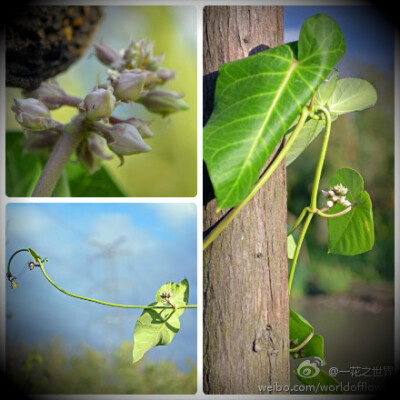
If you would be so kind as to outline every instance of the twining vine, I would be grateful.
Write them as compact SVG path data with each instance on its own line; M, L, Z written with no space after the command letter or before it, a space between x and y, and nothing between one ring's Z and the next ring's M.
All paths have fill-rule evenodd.
M203 250L207 249L250 201L268 180L281 162L285 159L287 165L291 164L320 133L324 132L319 158L316 166L309 205L305 207L292 227L288 227L288 258L292 260L288 281L288 291L290 295L301 248L312 220L316 215L328 220L328 252L343 255L356 255L370 250L374 243L374 231L371 200L364 188L363 179L357 171L349 168L340 168L330 180L329 187L322 191L319 187L330 138L332 122L343 114L372 107L377 101L376 91L370 83L362 79L354 78L339 79L339 73L335 66L345 53L345 39L337 23L327 15L318 14L305 21L301 29L299 40L246 58L222 65L218 71L213 112L204 129L204 157L216 197L218 210L228 207L232 208L203 238ZM314 327L303 317L291 309L289 318L290 336L290 355L294 358L316 357L321 365L325 365L323 336L314 333ZM338 389L337 381L305 359L294 373L304 383L321 388L321 383ZM286 142L261 177L260 171L282 137ZM324 198L324 206L318 207L318 193ZM297 243L292 233L299 229Z
M187 308L197 308L197 305L188 305L189 289L189 284L187 279L182 280L179 284L171 282L166 283L156 292L155 301L147 306L139 305L122 304L112 303L78 295L65 290L55 283L48 275L44 267L45 263L50 260L40 257L34 249L30 248L16 250L8 260L7 277L11 284L11 289L15 289L19 286L16 281L17 277L11 273L11 264L15 256L20 253L27 252L31 255L32 259L28 264L29 271L39 268L47 281L62 293L78 299L96 303L105 306L129 309L143 309L143 312L136 322L134 330L133 363L137 362L143 358L144 354L152 348L156 346L169 344L178 332L180 327L180 323L179 318Z

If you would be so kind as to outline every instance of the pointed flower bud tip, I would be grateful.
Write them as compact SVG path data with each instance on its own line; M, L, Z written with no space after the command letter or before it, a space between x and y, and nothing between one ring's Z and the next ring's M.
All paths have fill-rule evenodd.
M177 93L169 91L161 90L151 90L146 92L140 100L140 103L144 105L150 112L157 113L163 115L164 117L172 113L189 109L189 105L182 99L183 96Z
M109 66L111 65L121 58L120 54L112 47L102 42L100 42L94 45L97 58L104 64Z
M151 151L151 147L146 144L143 140L141 135L136 127L127 123L119 123L114 125L110 132L113 139L113 141L108 143L109 148L115 153L119 155L125 155L134 154Z

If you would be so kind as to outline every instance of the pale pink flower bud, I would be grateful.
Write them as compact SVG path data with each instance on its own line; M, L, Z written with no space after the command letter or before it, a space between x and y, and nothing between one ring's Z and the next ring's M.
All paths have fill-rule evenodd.
M99 88L101 89L95 89L85 97L83 103L81 103L80 108L84 109L87 113L87 117L92 120L97 120L106 118L110 117L115 107L116 99L112 92L112 88L106 89Z
M329 208L333 207L334 203L333 201L327 201L327 203L326 203L328 208Z
M145 121L141 119L137 118L131 118L125 121L137 128L143 139L144 138L150 138L154 136L154 134L148 126L152 123L149 121Z
M41 101L50 109L56 109L60 107L64 104L63 101L67 96L65 92L59 85L55 80L52 81L44 82L37 88L33 90L29 91L24 91L24 97L30 97L35 98Z
M44 103L37 99L32 98L24 99L19 99L14 99L15 104L12 107L13 112L14 110L17 122L21 124L25 129L33 131L40 131L53 128L60 124L56 121L52 120L48 107Z
M162 90L152 90L147 92L140 98L139 102L145 106L150 112L157 113L163 115L164 117L172 113L189 109L189 105L182 99L182 95L180 95L174 92Z
M150 151L151 147L146 144L143 140L142 137L137 128L130 124L126 123L119 123L114 125L110 131L110 134L113 140L113 141L108 143L108 145L113 152L119 155L125 155L141 153Z
M119 54L120 53L110 46L102 42L95 44L95 50L97 58L104 64L108 66L111 66L118 69L124 62L123 57Z
M135 101L139 99L142 93L144 86L146 82L147 76L146 72L135 70L126 70L120 74L118 78L113 82L114 92L115 96L120 100L125 101Z
M106 142L104 138L99 135L95 133L91 133L89 137L81 142L77 149L77 154L78 158L85 167L88 168L91 174L95 172L100 168L101 162L103 160L112 158L112 155L107 154L104 149Z

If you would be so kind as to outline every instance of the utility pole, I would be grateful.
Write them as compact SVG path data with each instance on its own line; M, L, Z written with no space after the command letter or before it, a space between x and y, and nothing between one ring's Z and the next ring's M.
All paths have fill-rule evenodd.
M289 385L289 311L287 281L286 224L287 211L286 200L286 169L284 161L264 186L234 220L205 251L203 256L204 314L204 334L203 338L204 364L204 392L208 394L260 394L259 385ZM204 68L203 103L204 126L212 112L214 87L218 69L222 64L246 57L255 52L283 44L283 7L279 6L210 6L204 8L203 39ZM204 179L204 193L203 226L205 231L213 227L228 210L217 214L216 202L212 195L211 187L205 168ZM265 166L274 158L273 154Z

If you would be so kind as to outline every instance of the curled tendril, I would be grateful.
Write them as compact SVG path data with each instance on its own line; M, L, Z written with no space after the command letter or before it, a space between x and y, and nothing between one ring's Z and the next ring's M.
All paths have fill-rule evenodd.
M7 274L6 273L7 278L11 283L11 289L17 288L20 285L14 281L18 278L17 277L11 273L11 262L16 255L22 252L27 252L31 255L34 260L29 262L28 265L29 270L33 270L36 267L41 267L44 263L45 262L49 260L45 259L42 259L33 249L29 248L25 249L21 249L13 253L9 260Z

